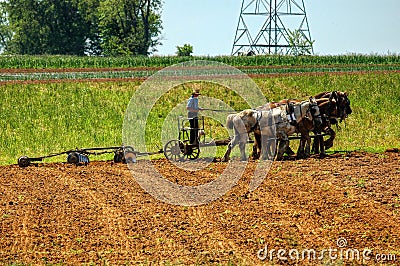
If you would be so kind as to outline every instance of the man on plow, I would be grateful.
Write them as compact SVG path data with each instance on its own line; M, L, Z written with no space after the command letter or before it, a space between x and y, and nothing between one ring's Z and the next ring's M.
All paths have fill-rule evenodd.
M198 102L198 97L200 94L200 90L198 89L194 89L192 94L190 98L188 99L186 108L188 112L188 116L190 124L190 144L198 145L198 132L199 128L198 123L198 115L199 111L204 109L199 107Z

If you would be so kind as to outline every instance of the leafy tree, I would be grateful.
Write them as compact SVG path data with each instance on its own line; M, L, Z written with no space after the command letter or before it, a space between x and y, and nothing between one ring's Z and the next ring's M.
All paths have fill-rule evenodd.
M99 10L99 29L102 47L105 55L148 55L150 49L161 43L158 37L162 28L160 12L161 4L161 0L107 0L101 2Z
M4 52L12 54L67 54L82 55L86 54L99 55L147 55L150 48L154 48L159 42L158 36L161 30L161 21L160 16L161 0L67 0L63 1L55 0L8 0L0 2L0 47Z
M78 9L82 17L84 23L85 41L85 54L94 55L102 55L102 49L100 45L101 41L99 31L99 16L98 11L100 4L100 0L76 0Z
M176 49L177 47L177 52L176 52L178 56L191 56L191 55L193 52L193 46L189 44L185 44L182 46L177 46Z
M2 16L0 34L1 35L11 32L10 38L4 40L1 44L7 53L16 54L68 54L83 55L85 51L85 46L88 34L87 33L88 26L82 17L81 13L78 9L78 1L38 0L9 0L1 3Z
M40 22L38 19L38 5L33 1L21 1L11 0L7 2L2 2L2 15L6 15L8 17L2 17L2 22L9 21L8 28L4 23L2 29L6 32L12 32L11 38L6 41L5 47L9 53L10 52L17 51L22 54L36 54L41 53L41 46L42 37L40 33Z
M69 54L84 55L85 50L86 32L85 22L78 9L77 4L70 1L48 0L42 0L40 4L42 9L42 30L44 35L43 46L45 53L54 54Z
M289 53L297 56L304 55L311 55L313 52L313 45L314 41L309 40L304 34L302 31L298 30L293 30L295 31L288 30L288 41L290 46L290 50Z
M4 6L2 2L0 2L0 52L2 52L5 50L7 50L7 45L12 38L13 34L12 30L11 29L7 18L7 14L5 10Z

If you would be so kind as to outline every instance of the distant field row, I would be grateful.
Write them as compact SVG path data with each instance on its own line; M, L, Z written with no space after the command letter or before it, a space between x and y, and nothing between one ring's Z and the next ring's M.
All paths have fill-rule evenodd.
M384 56L378 55L348 55L326 56L287 56L271 55L269 56L253 56L249 57L227 56L201 57L183 57L171 56L161 57L157 56L149 57L98 57L58 56L0 56L0 69L28 69L32 68L37 69L62 68L123 68L146 67L164 67L192 60L204 60L215 61L237 67L244 66L299 66L344 65L396 65L400 64L400 55L388 55Z
M42 69L0 69L0 81L4 82L11 81L38 81L61 80L79 80L102 79L143 79L149 77L164 68L161 67L137 67L135 68L68 68L58 69L54 68ZM240 66L236 68L251 76L297 74L324 73L331 73L342 72L346 73L357 72L364 72L400 71L400 64L361 64L357 65L353 64L338 64L334 65L325 65L285 66Z

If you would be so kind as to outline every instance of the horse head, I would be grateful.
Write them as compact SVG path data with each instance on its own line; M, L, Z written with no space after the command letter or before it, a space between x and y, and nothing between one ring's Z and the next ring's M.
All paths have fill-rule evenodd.
M348 99L347 92L333 91L328 93L318 94L318 96L325 96L317 100L321 113L327 117L328 119L332 119L336 120L338 117L340 121L344 120L348 115L352 113L350 105L350 100Z
M347 118L348 115L352 113L352 110L350 106L350 100L349 100L347 92L338 92L338 102L339 116L341 120L341 121L346 118Z
M334 103L335 107L335 110L333 111L331 116L335 116L335 117L340 119L340 121L343 121L348 115L352 113L352 111L350 105L350 100L348 99L347 92L335 91L333 91L330 96L329 99L330 102Z

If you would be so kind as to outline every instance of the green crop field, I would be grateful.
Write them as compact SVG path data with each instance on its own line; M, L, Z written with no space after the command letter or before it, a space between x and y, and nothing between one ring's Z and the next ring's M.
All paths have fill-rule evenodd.
M350 65L396 65L400 64L400 55L389 55L385 56L375 55L348 55L326 56L289 56L271 55L269 56L256 56L248 57L226 56L204 57L182 57L168 56L138 57L89 57L67 56L0 56L0 69L43 69L59 68L63 69L68 68L120 68L143 67L164 67L191 60L207 60L216 61L237 67L246 66L318 66L329 65L333 66Z
M13 82L4 82L0 88L0 122L1 126L0 137L0 164L14 164L19 156L26 155L33 157L75 148L122 145L122 127L125 111L130 99L142 81L133 81L117 80L104 82L86 81L70 81L66 78L58 82L35 83ZM364 72L333 74L325 73L315 74L300 70L291 71L300 75L279 74L275 76L255 77L253 78L269 101L287 98L296 98L305 99L322 91L348 91L353 112L337 130L337 140L332 150L356 150L381 152L388 148L400 147L400 124L398 120L400 113L400 73L396 71L368 72L376 66L397 66L400 62L399 56L339 56L335 57L256 57L252 58L224 57L215 59L236 66L256 66L260 67L273 66L298 66L321 66L334 65L341 68L349 64L368 66ZM0 68L6 69L21 68L90 68L155 66L161 67L177 63L188 58L105 58L44 57L0 57ZM189 98L191 90L187 85L174 89L170 94L159 101L153 109L146 129L148 145L156 150L160 147L159 132L165 118L175 105ZM207 84L202 86L202 96L217 98L223 100L237 110L249 107L238 96L214 84ZM212 132L207 132L215 138L228 137L224 128L215 125L210 121ZM111 159L110 155L103 155L99 159ZM51 160L61 160L56 157Z

